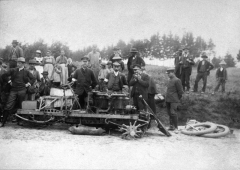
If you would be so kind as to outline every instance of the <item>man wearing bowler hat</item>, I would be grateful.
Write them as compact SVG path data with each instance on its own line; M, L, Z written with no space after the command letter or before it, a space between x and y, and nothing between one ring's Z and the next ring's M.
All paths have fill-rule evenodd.
M42 96L46 96L50 94L51 82L48 76L48 71L43 71L43 73L41 73L43 77L41 79L39 90L39 95Z
M113 64L115 61L113 61L113 57L115 57L117 55L121 57L122 58L121 52L119 48L118 47L114 47L113 49L113 53L109 58L109 62L110 60Z
M206 60L208 57L208 56L204 54L203 56L202 54L202 61L199 62L197 69L197 74L194 86L194 88L193 92L197 92L198 90L198 83L201 79L203 80L203 84L202 91L201 93L205 93L207 81L207 77L210 73L210 69L211 71L214 67L210 62Z
M8 56L9 66L9 68L16 68L17 66L17 59L21 57L24 57L22 48L20 46L19 48L18 42L17 40L13 40L12 42L12 46L10 50L10 52Z
M84 56L81 60L82 63L81 68L76 70L73 76L72 81L76 81L76 88L75 92L78 96L79 98L79 102L82 109L85 109L86 107L86 102L85 102L88 95L88 92L92 92L90 91L97 85L97 81L92 70L88 68L89 58L88 56Z
M177 133L178 131L178 121L177 108L179 104L181 98L184 92L183 93L183 88L180 79L177 78L174 73L175 69L176 68L169 68L166 73L168 74L169 79L167 87L166 97L165 99L167 110L169 117L170 122L170 126L169 130L176 130Z
M12 87L7 101L4 110L3 115L3 119L0 125L2 127L4 126L7 120L8 115L17 110L13 110L17 107L15 105L18 98L18 104L20 105L20 109L21 107L22 101L24 101L27 89L30 86L35 82L35 78L33 76L29 71L24 68L25 60L25 58L21 57L17 59L17 68L13 68L8 71L4 74L3 73L3 77L8 76L12 77L11 78L10 83Z
M144 110L147 108L142 100L143 98L147 103L148 99L148 91L149 83L150 79L148 75L143 73L140 65L136 64L133 66L132 66L134 73L129 83L129 86L133 86L131 92L131 97L133 97L133 102L134 106L136 106L138 110Z
M128 73L128 77L127 79L128 83L129 83L134 73L133 66L136 64L140 66L141 67L145 67L145 63L143 59L138 55L138 52L136 48L132 48L130 52L130 55L127 62Z

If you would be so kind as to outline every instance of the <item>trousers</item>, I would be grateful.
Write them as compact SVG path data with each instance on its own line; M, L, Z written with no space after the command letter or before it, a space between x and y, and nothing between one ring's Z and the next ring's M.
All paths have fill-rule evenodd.
M198 91L198 83L202 78L203 82L203 86L202 90L204 93L206 89L207 79L208 73L206 72L202 73L199 73L197 74L194 86L194 91Z

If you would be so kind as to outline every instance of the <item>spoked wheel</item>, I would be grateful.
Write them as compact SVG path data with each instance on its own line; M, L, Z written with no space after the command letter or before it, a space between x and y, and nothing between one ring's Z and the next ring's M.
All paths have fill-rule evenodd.
M136 120L133 125L130 121L130 125L129 126L124 124L122 126L120 129L120 131L121 131L125 132L122 134L122 138L125 139L130 139L141 138L143 136L144 132L142 129L144 128L139 128L143 125L140 124L136 125L136 121L137 122Z

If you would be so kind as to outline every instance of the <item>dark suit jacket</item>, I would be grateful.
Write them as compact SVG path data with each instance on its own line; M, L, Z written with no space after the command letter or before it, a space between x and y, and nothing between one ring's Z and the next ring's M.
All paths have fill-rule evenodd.
M219 79L217 78L222 78L223 80L227 80L228 79L227 72L226 68L223 68L223 77L220 77L220 68L218 68L216 72L216 78Z
M132 64L133 60L133 57L132 56L128 58L127 67L130 74L133 74L134 72L132 66L133 62ZM135 64L137 64L141 66L145 66L145 62L144 61L140 56L136 56L136 60Z
M181 80L176 77L175 77L171 79L170 79L167 86L166 99L165 97L166 102L176 103L180 102L181 97L184 92L183 93L183 89L182 85Z
M77 69L74 74L73 77L74 78L77 80L76 87L76 94L81 95L84 91L89 92L91 91L90 85L94 89L97 84L97 82L95 77L93 71L87 68L86 68L84 72L82 68L79 69Z
M111 89L113 84L114 78L115 77L114 72L110 72L106 77L107 80L108 78L108 90L113 90ZM119 81L119 86L122 91L123 85L127 85L127 82L124 74L120 72L118 74L120 80Z
M206 61L205 65L206 63L206 68L208 75L210 73L210 69L211 71L214 67L210 62L206 60L205 63ZM200 73L200 69L202 65L202 61L200 61L197 68L197 72Z
M33 74L31 74L28 70L24 69L24 73L23 80L25 84L30 83L32 85L33 85L36 79L34 78ZM11 77L11 81L13 82L15 78L17 73L18 73L19 69L20 68L11 68L11 69L2 75L3 79L7 79L8 75L9 76Z
M16 46L16 56L17 58L22 57L24 57L22 48L21 48L18 46ZM8 56L8 60L11 60L12 58L13 53L14 49L13 47L12 47Z
M131 97L133 97L136 92L138 92L140 96L141 94L146 101L148 98L148 90L150 78L149 77L147 74L142 73L141 75L141 79L139 80L138 80L134 77L133 76L129 83L130 86L133 86L131 93Z

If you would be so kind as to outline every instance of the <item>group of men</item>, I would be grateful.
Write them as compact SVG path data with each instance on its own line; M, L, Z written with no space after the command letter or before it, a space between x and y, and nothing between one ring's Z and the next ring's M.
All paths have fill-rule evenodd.
M130 95L133 99L133 103L137 108L138 110L142 110L146 109L143 99L149 103L148 97L152 94L156 93L156 86L154 82L150 83L150 76L144 72L145 63L143 59L139 56L136 48L131 49L127 64L128 72L127 79L122 72L124 70L124 66L119 48L115 47L113 50L113 54L107 63L110 67L109 71L104 77L103 81L106 86L108 91L117 92L122 92L123 88L131 87L131 93ZM39 76L40 75L35 74L34 69L33 61L29 59L29 67L27 70L22 48L18 47L18 42L14 40L12 43L12 47L6 65L8 65L8 69L6 69L1 66L0 76L1 86L1 93L5 93L5 83L10 87L9 93L5 100L6 101L1 101L2 106L0 118L1 118L0 127L4 126L9 115L14 114L18 108L21 108L22 101L32 99L26 97ZM97 86L99 82L98 78L99 70L101 63L100 58L100 54L94 45L93 51L81 58L81 67L74 71L71 77L71 81L75 83L75 93L78 95L81 108L86 108L86 98L89 92ZM50 85L47 71L43 71L41 81L44 86L42 90L44 92L46 87L50 88ZM152 102L149 106L156 106ZM153 86L150 91L149 85ZM44 95L49 94L49 90L48 93L41 94ZM157 111L153 107L152 110Z

